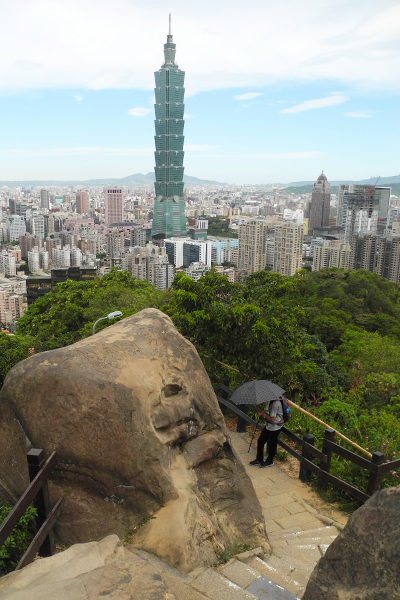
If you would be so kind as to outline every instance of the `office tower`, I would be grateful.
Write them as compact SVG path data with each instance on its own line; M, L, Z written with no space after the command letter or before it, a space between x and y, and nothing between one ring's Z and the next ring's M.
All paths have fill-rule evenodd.
M275 226L273 271L282 275L289 276L294 275L296 271L302 268L303 227L304 226L291 223L284 223Z
M40 193L41 201L41 208L44 208L49 209L50 203L50 195L48 190L42 189Z
M188 268L190 264L196 262L201 262L210 267L211 269L212 259L212 242L200 241L185 240L183 246L183 266Z
M314 228L326 227L329 226L330 202L331 191L330 190L330 186L324 173L322 172L317 181L314 185L312 193L311 200L309 207L309 229L311 236Z
M389 225L390 208L391 188L389 187L375 187L375 195L378 201L378 213L377 234L381 237L385 234L388 229Z
M184 126L184 72L180 70L175 62L176 45L172 41L171 22L167 42L164 46L164 55L165 61L159 70L155 72L155 147L155 187L156 199L154 205L152 228L152 236L158 238L165 238L186 235L186 223L183 196L183 162L184 154L183 150L184 138L183 134Z
M146 244L146 229L142 228L138 228L136 229L132 229L130 233L130 245L133 247L138 246L143 248Z
M70 266L81 266L82 258L82 254L80 249L76 247L70 249Z
M368 233L376 236L378 232L378 220L380 201L381 197L379 193L376 193L376 187L369 185L348 185L346 218L341 225L345 227L345 242L350 244L354 235Z
M36 273L39 271L40 267L40 261L39 248L35 247L32 251L28 252L28 261L29 271L32 273Z
M124 221L123 206L123 192L122 188L113 186L104 189L105 199L105 224L121 223Z
M26 224L24 216L13 215L8 218L6 222L7 228L7 237L9 242L15 241L19 241L20 236L26 234Z
M52 253L53 255L53 268L65 268L70 267L70 257L71 253L70 248L54 248Z
M253 273L265 269L266 253L266 234L267 228L266 223L254 220L250 220L249 222L239 225L238 246L238 265L239 269L246 269Z
M336 222L337 226L341 226L344 227L346 222L347 214L347 207L349 188L349 184L340 184L339 187L338 197L337 216L337 220Z
M32 215L28 221L29 231L32 235L38 236L43 239L45 236L45 222L44 215L38 214L34 214L36 215Z
M175 268L179 268L183 266L183 246L184 242L189 240L183 238L170 238L165 240L165 244L166 252L169 262L175 266Z
M80 214L87 214L88 210L87 192L82 192L82 191L76 193L76 212Z

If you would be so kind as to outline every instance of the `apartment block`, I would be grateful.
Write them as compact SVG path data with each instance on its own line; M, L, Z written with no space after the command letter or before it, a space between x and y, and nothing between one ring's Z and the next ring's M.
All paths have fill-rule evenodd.
M302 268L303 227L304 226L291 223L283 223L275 226L274 248L273 271L282 275L289 276L294 275L296 271Z
M248 270L252 273L265 269L266 251L266 236L267 226L263 221L251 220L249 222L239 225L238 246L238 268Z

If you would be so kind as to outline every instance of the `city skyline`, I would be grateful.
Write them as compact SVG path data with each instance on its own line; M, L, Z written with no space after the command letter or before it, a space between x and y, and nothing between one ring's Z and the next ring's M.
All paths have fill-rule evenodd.
M132 5L123 0L114 8L103 3L98 11L90 1L47 12L43 3L20 1L16 6L6 6L3 17L8 24L3 41L8 52L0 60L0 181L30 179L86 179L102 177L122 177L135 172L149 173L153 166L153 67L161 60L158 40L165 32L168 14L172 10L174 33L179 36L181 63L187 73L186 122L186 172L200 178L242 184L312 180L324 169L331 179L364 179L373 174L398 173L395 142L400 126L398 111L400 52L400 34L396 28L400 7L394 0L380 2L354 0L340 5L332 0L323 4L308 0L300 5L291 0L284 4L250 1L245 8L238 3L219 2L218 6L175 1L149 6L139 2ZM8 38L15 30L20 32L18 45Z

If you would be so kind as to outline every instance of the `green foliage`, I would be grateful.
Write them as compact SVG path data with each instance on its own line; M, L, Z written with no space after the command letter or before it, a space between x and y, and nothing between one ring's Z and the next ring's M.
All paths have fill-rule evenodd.
M33 348L34 341L30 336L12 335L0 333L0 386L2 386L6 375L13 366L22 360L28 357L30 348Z
M251 545L239 543L233 543L235 544L228 545L222 550L219 549L215 550L217 561L213 566L218 566L227 563L230 559L234 557L238 554L249 551L251 549Z
M30 525L36 515L36 509L29 507L3 545L0 549L0 569L1 575L11 572L15 569L32 540L32 536L29 530ZM12 509L4 506L0 504L0 524L4 521Z
M238 236L237 232L229 230L229 219L221 217L209 217L208 220L208 234L213 236L237 238Z
M68 345L90 335L93 324L97 319L107 315L111 311L120 310L125 317L135 313L145 308L152 307L162 309L168 301L169 293L158 290L145 281L139 281L133 278L129 272L121 272L114 269L107 275L94 280L77 282L70 280L58 284L54 290L36 301L19 321L18 326L18 333L22 335L28 335L34 338L34 345L35 351L47 350ZM98 326L97 331L112 323L108 321L102 321Z
M287 373L292 373L293 365L300 356L300 333L296 323L304 316L300 309L286 307L284 300L292 291L292 281L277 274L264 272L255 274L248 278L246 287L231 283L226 278L213 270L196 282L179 272L172 285L176 292L168 309L169 313L181 332L193 342L213 375L216 376L218 371L212 358L225 362L239 370L243 381L250 377L283 381Z

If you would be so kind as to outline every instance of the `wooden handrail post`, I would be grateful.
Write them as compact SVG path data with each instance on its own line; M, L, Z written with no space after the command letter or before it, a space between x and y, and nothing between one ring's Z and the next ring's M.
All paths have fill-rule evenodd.
M49 499L47 481L44 481L42 486L35 498L33 502L34 507L37 511L36 522L37 532L41 528L46 519L49 512ZM44 451L41 449L32 449L27 454L27 458L30 482L32 482L42 468L46 461ZM40 556L45 557L52 555L52 548L53 538L52 534L49 534L44 541L39 552Z
M302 460L300 464L299 478L303 483L307 482L310 477L311 472L304 464ZM313 434L306 433L303 437L303 442L307 442L309 444L313 446L315 445L315 438ZM303 458L311 461L312 457L305 449L303 444L302 454Z
M335 430L331 428L325 429L322 448L322 452L327 456L327 460L325 464L321 462L320 467L322 470L329 473L330 469L331 460L332 454L332 450L326 446L326 439L333 442L335 437ZM323 477L323 475L319 475L318 480L318 487L323 488L327 486L326 482Z
M229 377L226 377L222 378L220 383L225 386L229 388L229 385L230 381ZM224 399L227 400L229 395L225 390L219 390L218 394ZM227 410L227 409L224 405L220 404L220 408L223 414L225 414Z
M238 416L237 422L237 426L236 431L239 433L245 433L247 430L247 423L242 417ZM238 405L238 408L243 412L247 414L248 414L249 405Z
M372 462L376 468L370 472L367 490L368 495L372 496L374 492L379 490L379 487L381 475L380 471L379 466L383 464L384 460L384 454L379 451L375 451L372 455Z

